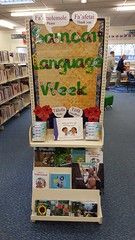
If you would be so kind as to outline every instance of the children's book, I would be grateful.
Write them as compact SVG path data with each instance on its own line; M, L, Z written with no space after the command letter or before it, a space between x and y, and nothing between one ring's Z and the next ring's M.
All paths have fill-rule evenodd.
M33 188L42 188L46 189L49 188L49 174L48 172L38 171L33 171Z
M54 118L54 139L57 140L78 140L83 139L83 118L81 117L73 117L69 118Z
M67 189L71 188L71 175L69 174L50 174L50 188L61 189Z
M72 216L79 217L97 217L97 203L90 201L73 201L71 204L72 208L71 206L72 211L71 209L72 213Z
M32 127L32 141L40 141L38 142L43 141L45 140L46 128L46 122L35 122Z
M94 165L91 163L81 162L83 163L72 163L72 188L75 189L90 189L94 190L95 189L99 189L103 188L104 184L104 174L103 163L100 163L98 166L98 168Z
M35 202L35 213L36 211L37 215L44 216L68 216L71 214L70 210L71 212L71 207L69 205L69 201L67 200L47 200L43 201L37 200Z
M100 123L98 122L86 122L85 125L85 139L88 140L99 141L101 138L102 131L102 127Z
M85 162L85 149L81 148L73 148L72 150L71 148L72 162L75 163Z
M35 167L71 167L71 149L69 148L36 148L35 153Z

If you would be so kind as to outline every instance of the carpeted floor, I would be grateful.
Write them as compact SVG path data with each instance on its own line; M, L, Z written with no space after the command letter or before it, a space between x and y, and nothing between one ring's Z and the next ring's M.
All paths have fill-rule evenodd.
M0 132L0 218L0 240L74 240L135 240L135 185L134 181L135 177L135 94L119 94L115 93L114 105L112 110L107 110L105 113L105 141L104 154L105 176L105 189L104 194L102 197L102 206L104 219L102 225L89 223L40 222L31 223L30 219L31 209L31 189L32 167L32 162L33 154L28 142L28 130L30 123L30 111L25 111L22 113L20 118L9 121L4 131Z

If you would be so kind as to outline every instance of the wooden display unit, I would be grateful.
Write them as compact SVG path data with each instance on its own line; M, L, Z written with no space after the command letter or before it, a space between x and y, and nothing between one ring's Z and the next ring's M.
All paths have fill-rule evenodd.
M104 143L104 130L103 126L104 108L105 89L106 83L107 58L109 31L109 18L98 18L91 30L87 30L86 26L78 25L71 21L66 25L60 25L53 28L53 31L49 32L49 28L42 22L38 14L38 20L34 21L28 19L26 22L27 31L28 53L28 59L30 82L30 90L32 110L32 124L40 120L35 115L33 111L38 106L43 107L46 105L50 105L50 107L55 108L63 106L68 111L73 106L82 109L82 111L87 108L98 107L101 111L99 122L102 124L102 133L99 141L79 140L54 140L53 130L49 127L45 135L44 141L40 142L36 142L32 140L32 132L30 127L29 134L29 139L30 145L35 151L45 151L53 148L54 152L59 149L71 149L72 155L74 150L79 149L83 149L86 155L86 150L101 152L101 159L102 157L102 150ZM33 184L35 184L34 173L39 172L45 174L49 179L46 187L40 188L32 187L32 210L31 221L65 221L88 222L97 222L101 224L103 219L101 205L101 190L95 184L95 188L88 189L87 186L85 189L73 188L73 161L67 168L53 165L53 167L45 165L38 159L40 165L36 165L37 158L40 156L36 155L33 166ZM50 175L55 173L59 175L60 170L62 171L63 168L64 174L68 174L70 170L71 172L70 178L71 184L70 188L55 189L50 185L51 180ZM96 203L97 209L96 215L80 213L80 216L75 214L74 206L74 202L80 204L88 202ZM69 213L66 215L57 215L54 210L56 206L45 205L57 202L58 206L60 201L67 201ZM72 59L81 65L77 65L68 69L66 63L70 64ZM42 214L39 213L40 203L44 210L46 211ZM60 62L64 61L65 67L61 67ZM63 33L65 34L67 43L65 42ZM58 41L53 40L54 34ZM88 38L84 39L84 38L82 38L88 34ZM90 61L92 65L86 65ZM95 180L101 182L101 179ZM101 59L103 60L101 65ZM84 89L81 91L76 91L79 90Z

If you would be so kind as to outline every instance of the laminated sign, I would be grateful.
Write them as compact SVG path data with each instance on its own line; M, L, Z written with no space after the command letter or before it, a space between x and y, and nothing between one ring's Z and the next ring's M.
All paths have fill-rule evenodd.
M69 12L58 12L42 14L36 14L30 22L31 47L32 53L33 81L35 98L35 105L40 105L41 107L48 105L52 108L64 106L68 111L71 107L83 109L90 107L100 107L100 103L102 79L102 72L104 53L104 38L105 20L97 18L97 13L90 11L78 11L73 13L70 20Z

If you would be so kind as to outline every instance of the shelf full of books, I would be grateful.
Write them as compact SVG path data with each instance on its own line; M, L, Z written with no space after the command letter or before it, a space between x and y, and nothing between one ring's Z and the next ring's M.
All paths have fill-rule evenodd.
M26 64L22 65L20 65L21 62L25 63L27 60L27 55L23 53L13 53L6 51L0 51L0 127L2 128L3 124L22 110L30 104L30 97L29 84L28 67Z
M29 139L30 145L33 149L34 160L33 167L32 192L32 208L31 221L65 221L88 222L97 222L101 224L103 218L102 214L101 201L102 192L104 188L104 171L103 156L104 134L103 120L104 114L105 80L106 78L108 41L109 35L109 18L98 18L95 12L83 11L81 12L76 12L72 14L72 21L70 21L68 12L52 13L48 16L49 21L54 20L52 32L46 23L42 22L43 18L39 15L26 23L27 30L28 50L28 62L30 82L32 125L29 131ZM78 13L78 20L80 15L85 17L85 13L89 15L89 19L93 19L90 31L87 28L87 24L82 26L75 17ZM67 21L66 25L61 19L58 25L55 21L57 14L65 14Z

